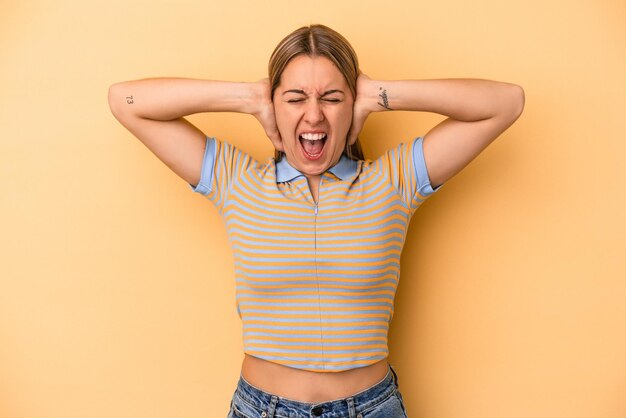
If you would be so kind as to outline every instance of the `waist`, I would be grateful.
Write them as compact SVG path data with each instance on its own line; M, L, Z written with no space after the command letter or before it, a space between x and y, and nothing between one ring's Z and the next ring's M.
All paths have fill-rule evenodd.
M299 402L316 403L329 401L348 397L368 389L387 378L391 372L386 358L375 363L367 366L339 372L317 372L293 368L265 360L246 354L242 363L241 376L251 386L267 393Z

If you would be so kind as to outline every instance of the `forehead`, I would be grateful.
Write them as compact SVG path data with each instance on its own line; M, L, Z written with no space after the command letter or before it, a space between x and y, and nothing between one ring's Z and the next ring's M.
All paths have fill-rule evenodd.
M304 55L300 55L290 61L285 68L281 76L281 82L279 86L280 90L300 89L306 92L315 91L323 92L331 88L344 90L344 92L348 89L347 82L337 67L326 57L312 57Z

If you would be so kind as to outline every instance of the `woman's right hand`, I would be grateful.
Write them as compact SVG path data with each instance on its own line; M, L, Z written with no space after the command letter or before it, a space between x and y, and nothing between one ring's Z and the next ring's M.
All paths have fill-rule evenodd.
M255 87L257 91L251 113L261 124L266 134L276 149L280 151L283 151L282 139L279 132L276 121L274 107L271 95L271 88L268 77L255 83Z
M189 184L196 185L200 179L202 163L205 150L206 136L203 132L189 122L184 116L206 112L233 112L251 114L260 122L267 135L276 149L283 151L282 141L277 126L271 94L269 80L265 79L255 82L235 82L177 78L153 78L116 83L109 88L109 102L113 115L134 135L142 142L162 161Z

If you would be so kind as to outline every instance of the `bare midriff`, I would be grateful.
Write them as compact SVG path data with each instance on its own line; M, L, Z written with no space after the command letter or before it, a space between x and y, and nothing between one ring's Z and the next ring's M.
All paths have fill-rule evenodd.
M241 374L248 383L268 393L293 400L309 403L319 403L348 397L364 390L383 380L389 371L388 363L386 359L367 366L339 372L316 372L293 368L251 356L246 354L243 359Z

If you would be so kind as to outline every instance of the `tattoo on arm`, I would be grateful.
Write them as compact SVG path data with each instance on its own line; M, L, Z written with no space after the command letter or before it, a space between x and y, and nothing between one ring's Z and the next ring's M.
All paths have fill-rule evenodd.
M127 104L133 104L134 102L133 96L131 95L132 96L127 96L126 98Z
M382 104L380 100L378 103L379 105L388 110L392 110L389 106L388 98L386 89L380 86L379 90L380 92L378 96L382 99Z

